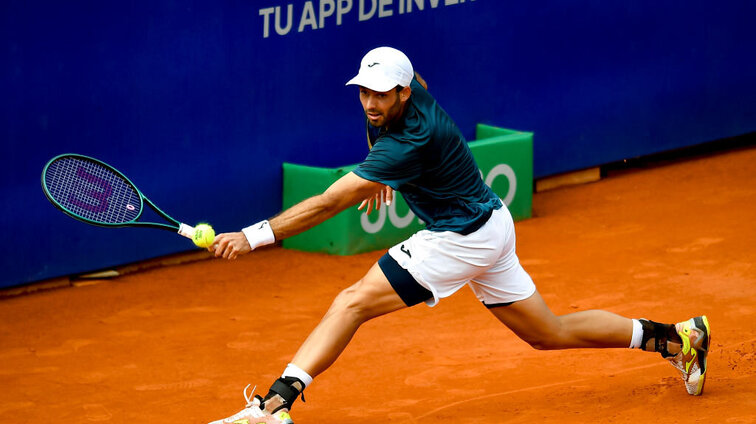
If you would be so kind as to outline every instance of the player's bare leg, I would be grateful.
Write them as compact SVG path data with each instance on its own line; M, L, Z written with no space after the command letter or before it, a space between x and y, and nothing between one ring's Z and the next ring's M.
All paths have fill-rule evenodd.
M706 360L709 350L711 330L706 316L697 317L675 324L663 324L644 319L632 320L607 311L597 310L582 311L559 316L555 315L547 306L537 291L530 298L516 302L511 305L491 308L491 312L521 338L537 349L602 348L639 348L647 351L658 352L680 371L688 393L694 395L702 395L706 371Z
M345 348L361 324L371 319L406 307L404 302L394 290L376 262L361 280L343 291L336 297L328 311L297 352L292 362L314 377L326 370L338 357Z
M606 311L594 310L584 311L558 316L553 313L545 303L537 290L530 298L508 305L489 309L496 317L522 339L538 349L599 348L628 347L631 341L633 330L632 320Z
M394 290L376 262L361 280L341 292L334 300L328 311L300 348L282 376L272 386L264 399L258 395L254 399L245 393L247 400L247 407L235 415L213 423L218 424L232 423L247 419L250 423L289 424L293 423L288 413L292 405L313 378L327 369L338 357L348 344L361 324L371 319L406 307L405 303Z

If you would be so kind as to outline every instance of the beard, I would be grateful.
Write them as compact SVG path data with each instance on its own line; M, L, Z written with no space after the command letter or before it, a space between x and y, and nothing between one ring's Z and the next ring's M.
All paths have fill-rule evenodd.
M375 127L387 127L394 123L397 119L401 117L403 111L402 108L402 104L398 95L397 94L396 101L391 106L384 111L382 111L375 109L370 109L365 111L368 122Z

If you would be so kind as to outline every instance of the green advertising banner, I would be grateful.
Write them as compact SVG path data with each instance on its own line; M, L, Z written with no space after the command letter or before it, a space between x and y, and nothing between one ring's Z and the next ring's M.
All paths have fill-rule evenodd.
M382 205L381 209L368 216L354 207L346 210L327 221L305 232L282 241L285 248L342 255L347 255L388 248L405 239L415 232L424 228L424 224L415 216L399 193L396 193L394 202L389 206ZM505 203L516 220L530 218L532 208L533 162L533 133L516 131L480 124L476 128L476 140L468 143L480 169L481 177ZM283 163L283 209L287 208L307 198L321 193L339 178L352 170L356 165L334 168L322 168Z

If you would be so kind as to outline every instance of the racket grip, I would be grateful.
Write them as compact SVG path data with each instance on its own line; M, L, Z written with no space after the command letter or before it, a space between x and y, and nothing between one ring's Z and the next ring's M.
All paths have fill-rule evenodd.
M180 223L178 231L179 234L192 240L196 229L192 226L187 225L183 223Z

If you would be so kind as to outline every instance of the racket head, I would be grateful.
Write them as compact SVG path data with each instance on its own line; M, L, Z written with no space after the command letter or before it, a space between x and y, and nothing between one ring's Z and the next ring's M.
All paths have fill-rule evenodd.
M141 215L144 209L144 196L128 178L116 169L96 159L82 155L69 153L56 156L45 165L41 178L42 188L49 201L60 210L73 218L90 224L107 227L132 226Z

